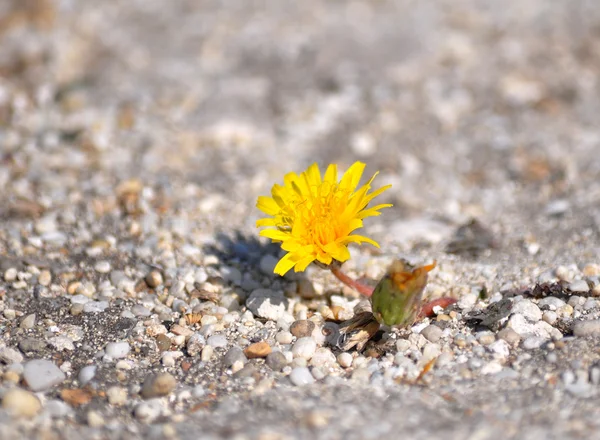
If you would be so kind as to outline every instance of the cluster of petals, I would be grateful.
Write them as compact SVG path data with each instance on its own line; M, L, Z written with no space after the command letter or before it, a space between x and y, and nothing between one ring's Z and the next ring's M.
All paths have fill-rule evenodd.
M337 164L330 164L322 177L317 163L312 165L299 175L293 172L285 175L283 185L274 184L270 197L264 195L258 198L257 207L269 216L257 221L257 227L269 227L260 231L260 235L281 243L281 248L287 252L276 265L274 272L283 275L293 268L297 272L305 270L310 263L316 261L329 266L334 260L343 262L349 259L348 245L353 242L358 243L366 242L379 247L372 239L352 233L363 226L363 218L380 215L379 210L392 205L382 204L370 207L368 205L373 199L392 185L385 186L370 192L372 183L377 173L365 184L357 189L365 167L364 163L356 162L338 179Z

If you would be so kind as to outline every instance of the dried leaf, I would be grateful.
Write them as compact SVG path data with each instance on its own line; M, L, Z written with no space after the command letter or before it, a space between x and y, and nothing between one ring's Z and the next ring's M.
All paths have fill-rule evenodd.
M347 351L354 347L359 351L363 349L366 343L376 334L380 327L380 325L373 314L369 312L365 312L354 316L353 318L342 323L339 328L339 335L335 344L338 348L344 351Z

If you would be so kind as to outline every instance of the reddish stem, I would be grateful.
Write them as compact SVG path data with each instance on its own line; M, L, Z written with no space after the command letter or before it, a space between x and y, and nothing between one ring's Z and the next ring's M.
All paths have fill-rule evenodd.
M348 286L352 288L361 294L367 297L371 297L373 292L373 288L359 282L351 278L340 270L339 268L330 268L331 271L335 277Z
M366 297L371 297L374 289L373 288L353 279L344 273L338 268L332 267L330 269L334 276L340 280L340 281ZM439 298L424 304L422 306L418 316L418 319L435 316L434 307L439 306L444 309L452 304L456 303L457 299L446 297Z
M426 317L431 317L435 315L434 311L434 307L439 306L444 309L452 304L456 303L458 301L454 298L442 297L444 298L439 298L424 304L422 307L417 319L420 319Z

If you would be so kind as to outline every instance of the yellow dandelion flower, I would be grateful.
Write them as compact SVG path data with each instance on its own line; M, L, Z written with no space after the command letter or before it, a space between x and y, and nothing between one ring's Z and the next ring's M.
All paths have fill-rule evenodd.
M272 189L272 197L259 196L256 207L271 217L257 220L256 227L275 227L262 230L260 235L281 243L281 248L287 252L275 267L274 272L282 276L293 267L296 272L305 270L308 265L315 260L328 266L335 260L343 262L349 259L350 255L347 246L352 242L360 243L365 242L380 247L373 239L351 233L363 226L363 218L380 215L380 209L392 206L391 204L382 204L367 208L370 201L392 185L388 185L369 193L372 184L377 172L367 183L356 190L366 165L356 161L342 176L338 183L337 165L333 164L329 165L323 178L316 163L299 175L292 172L285 175L283 186L275 184Z

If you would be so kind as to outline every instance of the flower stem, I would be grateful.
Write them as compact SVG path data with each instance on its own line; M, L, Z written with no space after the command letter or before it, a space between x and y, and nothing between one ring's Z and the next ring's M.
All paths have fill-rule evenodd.
M343 283L355 290L361 294L367 297L371 297L373 292L373 288L364 284L363 284L358 281L353 279L341 271L340 267L330 267L331 273Z
M422 319L422 318L435 316L434 307L438 306L444 309L449 306L457 302L457 300L453 298L446 297L442 297L429 302L424 304L421 308L420 312L417 319Z

